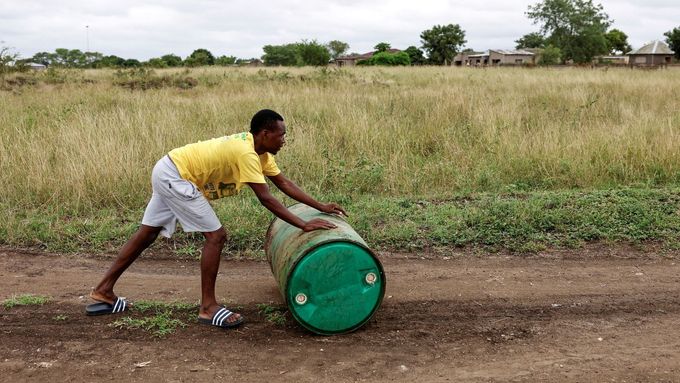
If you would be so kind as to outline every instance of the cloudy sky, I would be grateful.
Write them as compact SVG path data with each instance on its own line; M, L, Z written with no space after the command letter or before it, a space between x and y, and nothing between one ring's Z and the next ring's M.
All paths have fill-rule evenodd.
M264 44L279 44L315 39L323 44L331 40L346 41L350 46L350 52L368 52L379 42L388 42L395 48L404 49L411 45L420 46L420 32L438 24L459 24L466 32L467 46L477 50L514 48L514 39L538 29L525 15L527 8L539 0L448 0L329 0L323 1L287 0L87 0L0 0L0 46L10 47L24 58L41 51L53 52L57 48L81 49L143 60L171 53L186 57L196 48L206 48L216 55L232 55L242 58L261 57ZM623 30L629 37L629 42L635 49L651 40L664 39L663 33L680 25L680 0L601 0L601 4L614 22L613 27Z

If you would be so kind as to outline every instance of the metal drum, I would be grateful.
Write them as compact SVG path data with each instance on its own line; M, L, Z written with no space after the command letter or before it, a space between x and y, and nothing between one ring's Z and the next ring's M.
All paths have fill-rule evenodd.
M307 221L316 218L320 218L336 224L337 228L329 230L318 230L307 233L277 218L272 221L266 234L265 251L274 276L291 313L301 325L313 332L326 335L338 334L354 331L370 320L380 305L385 292L385 278L382 266L377 258L362 239L342 217L323 213L304 204L297 204L288 208L290 212Z

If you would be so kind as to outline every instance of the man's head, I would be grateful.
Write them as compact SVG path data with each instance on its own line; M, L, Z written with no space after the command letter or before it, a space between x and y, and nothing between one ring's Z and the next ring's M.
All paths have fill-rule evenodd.
M286 129L283 117L274 110L264 109L259 111L252 117L250 127L250 132L254 137L258 154L262 154L265 152L276 154L285 143L285 139Z

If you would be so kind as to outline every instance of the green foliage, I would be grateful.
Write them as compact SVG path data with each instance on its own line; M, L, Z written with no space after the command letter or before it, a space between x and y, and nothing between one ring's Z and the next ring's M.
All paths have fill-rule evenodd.
M126 61L125 59L114 55L110 55L108 56L104 56L99 62L95 63L95 67L100 68L119 68L123 67Z
M436 25L431 29L423 31L420 35L421 41L423 48L427 53L430 63L438 65L450 65L454 57L462 46L467 42L465 39L465 33L458 24L449 24L444 26Z
M193 51L190 56L187 57L184 62L184 65L189 67L206 66L215 65L215 59L213 55L210 51L206 49L201 48Z
M165 63L168 67L178 67L183 65L183 61L182 61L181 57L178 56L174 54L168 54L161 56L161 58Z
M409 58L411 65L422 65L426 63L426 60L423 54L423 51L418 48L414 46L410 46L404 51L409 57Z
M543 48L546 43L545 37L541 34L536 32L532 32L523 36L514 42L516 42L516 49L533 48Z
M391 53L384 51L386 52L379 52L370 57L369 59L360 61L357 65L380 66L407 66L411 64L410 57L406 52L401 52Z
M158 69L167 67L167 65L163 59L159 58L152 58L148 60L148 61L145 65L149 67Z
M556 65L560 63L562 54L560 49L551 45L548 45L541 51L538 62L539 65Z
M285 326L286 322L285 314L286 310L285 308L277 307L267 303L262 303L256 305L261 315L264 315L265 320L278 326Z
M3 301L3 306L7 309L17 306L36 305L42 305L50 301L51 299L50 297L37 295L25 294L24 295L14 296Z
M69 317L67 315L61 314L57 314L59 315L55 315L52 319L56 321L63 321L61 322L68 320Z
M540 25L542 34L548 36L545 42L558 48L562 51L564 61L572 60L576 63L590 63L594 57L608 52L608 42L605 36L607 29L611 23L609 17L603 10L602 5L594 5L591 0L544 0L528 8L527 16L536 24Z
M304 40L297 44L298 65L309 66L327 66L331 56L327 47L319 43L315 40L309 41Z
M0 77L8 73L16 71L18 69L13 65L18 57L18 53L14 52L8 47L1 46L0 49Z
M127 68L137 68L142 67L142 65L140 61L136 59L128 59L123 62L122 67Z
M180 302L174 302L168 303L160 301L156 301L138 300L140 301L135 301L133 306L131 306L133 311L144 313L150 311L158 312L171 311L184 311L193 310L198 308L197 304L186 303Z
M680 27L678 27L664 33L666 37L665 41L673 52L676 59L680 60Z
M338 40L332 40L326 44L331 56L331 58L335 59L344 54L347 52L350 46L346 43Z
M387 52L390 48L391 50L391 44L384 42L380 42L374 46L376 53L385 52Z
M263 59L264 64L268 66L293 66L298 65L298 59L297 44L287 44L285 45L267 45L263 47L264 54Z
M264 64L268 66L323 66L327 65L331 55L327 47L318 43L314 40L310 41L304 40L302 42L283 45L267 45L263 47L264 54L263 57Z
M237 59L235 56L230 56L222 55L215 59L215 65L226 66L230 66L235 64Z
M110 326L121 329L142 329L145 331L150 332L157 337L162 337L174 333L177 327L186 327L187 325L182 321L172 317L172 311L163 311L152 316L140 318L124 317L111 323Z
M608 45L609 52L612 54L624 54L629 52L633 49L628 42L628 36L623 32L617 29L612 29L605 34Z

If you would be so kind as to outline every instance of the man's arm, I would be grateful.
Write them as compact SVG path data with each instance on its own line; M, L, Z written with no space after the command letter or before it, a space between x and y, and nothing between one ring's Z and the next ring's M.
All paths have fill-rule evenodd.
M290 224L299 228L306 232L319 229L332 229L336 227L335 225L327 221L320 219L313 219L306 222L290 212L283 204L270 193L269 188L267 184L253 183L248 183L262 205L264 206L279 218Z
M338 214L343 214L347 217L347 214L341 206L335 203L324 204L317 201L302 190L292 181L286 177L281 172L277 175L268 177L276 186L280 190L288 196L298 201L325 213Z

